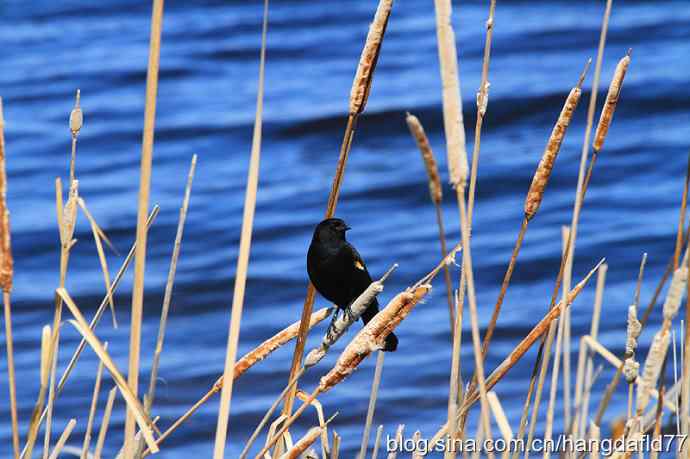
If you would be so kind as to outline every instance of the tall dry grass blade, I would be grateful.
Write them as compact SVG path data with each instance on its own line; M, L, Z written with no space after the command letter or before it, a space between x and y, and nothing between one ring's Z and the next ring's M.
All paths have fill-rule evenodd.
M27 433L27 440L23 451L21 457L27 459L31 459L34 446L39 428L42 409L47 389L50 370L50 350L52 339L51 327L47 325L42 328L41 345L40 374L40 385L38 397L31 417Z
M443 258L447 255L447 249L443 219L442 202L442 186L437 164L427 136L421 123L418 118L408 112L406 116L406 122L411 133L414 138L421 153L427 174L429 186L430 196L435 208L441 248L441 254ZM452 285L449 268L445 265L444 272L448 301L451 335L455 324Z
M322 429L321 434L321 442L322 458L327 459L327 453L330 448L329 446L328 433L328 424L340 413L336 411L327 421L325 418L322 404L318 400L314 400L310 403L315 409L319 423L319 425ZM299 399L304 401L308 398L308 394L298 389L297 396Z
M499 400L497 394L493 391L487 392L487 398L496 423L498 426L506 445L509 445L511 440L513 437L513 433L506 415ZM502 452L502 458L507 459L510 453L509 447Z
M690 152L688 155L685 179L684 184L681 201L677 234L676 238L676 242L673 260L673 270L678 269L681 251L683 244L684 222L685 222L687 207L688 192L690 185Z
M186 218L190 199L191 189L198 155L194 154L192 158L186 184L183 201L180 211L174 245L165 289L158 334L151 367L149 385L144 405L146 412L150 415L151 408L154 400L161 354L162 352L168 315L172 298L172 294L177 265L179 257Z
M85 319L77 306L64 288L59 288L55 291L65 303L75 319L72 323L80 334L86 338L88 343L109 371L111 375L127 404L128 410L132 412L142 432L148 446L153 452L157 452L158 450L151 428L152 423L144 411L143 407L132 390L129 387L126 381L102 344L96 336L90 329Z
M451 9L451 0L434 0L438 49L442 84L442 93L444 128L446 140L447 159L449 171L449 179L454 188L464 188L467 182L468 170L468 165L462 108L460 82L458 68L455 34L452 26Z
M9 213L6 200L7 188L4 130L4 120L2 100L0 97L0 287L3 292L3 303L5 326L5 334L7 358L10 412L12 431L12 442L14 458L18 459L20 451L16 391L16 381L14 361L14 353L11 314L11 300L10 293L12 288L13 272L13 260L11 248L10 234Z
M90 446L92 429L96 411L104 366L103 361L99 361L95 380L94 387L88 418L81 454L81 459L88 459L88 454ZM107 351L108 343L104 342L104 350Z
M104 312L108 305L108 298L113 295L120 283L126 271L134 257L136 246L136 241L135 241L113 280L110 291L106 293L88 327L93 331L98 324ZM73 354L59 381L57 393L61 393L71 373L86 345L86 340L82 339ZM146 222L148 231L158 215L160 208L156 204L151 211Z
M406 426L403 424L399 424L398 428L397 428L395 436L396 442L396 446L393 450L388 453L387 459L396 459L397 457L397 452L400 447L401 444L402 446L404 427Z
M49 459L58 459L58 458L71 434L72 431L76 424L76 419L71 419L68 423L65 428L49 457Z
M234 288L232 309L225 360L224 377L224 383L221 392L221 397L214 446L214 459L222 459L224 456L233 386L233 376L237 350L243 306L250 251L259 175L259 166L261 150L263 106L266 42L268 19L268 0L264 0L264 6L259 71L259 76L255 117L251 152L244 206L243 218Z
M88 209L84 200L80 197L78 201L80 207L89 221L92 230L93 236L97 251L101 268L104 278L104 282L106 290L106 295L111 312L114 327L118 329L114 303L111 290L111 284L109 270L105 253L101 241L101 234L104 234Z
M334 430L333 435L333 447L331 451L331 454L330 459L339 459L340 446L341 442L341 438L339 434L338 434Z
M139 191L137 210L137 220L134 281L132 293L130 340L129 351L128 380L129 387L135 397L138 393L141 334L141 326L143 310L144 279L146 258L147 240L146 218L148 213L154 134L160 55L161 34L163 13L163 0L154 0L152 9L150 38L146 85L145 107L140 170ZM134 440L135 430L135 413L128 402L126 416L124 438L124 449L125 459L134 459L136 444Z
M334 177L329 194L325 218L333 217L336 209L347 160L351 147L359 116L364 111L370 90L383 39L392 7L392 0L380 0L364 46L352 87L349 108L349 113ZM288 381L292 381L301 368L303 355L306 344L309 318L312 312L315 295L315 290L313 284L309 283L302 311L300 330L298 335L293 354ZM289 415L292 411L295 392L294 388L287 396L283 409L283 414Z
M681 435L687 435L690 430L690 417L688 414L690 411L690 324L690 282L686 282L687 293L686 298L685 333L682 358L683 364L681 391L681 413L683 413L681 417ZM681 448L682 457L687 457L690 453L690 448L685 441ZM690 257L688 257L686 269L690 272Z
M456 290L455 302L457 313L456 320L453 331L453 344L451 358L451 365L449 389L448 404L448 415L447 422L450 427L449 432L449 438L452 442L456 437L457 431L457 425L454 421L457 415L458 404L462 398L458 396L460 389L461 382L459 377L460 369L460 358L463 314L463 304L460 298L460 293ZM443 455L448 458L454 459L456 452L454 448L451 448Z
M380 441L382 436L383 430L383 425L379 425L377 429L376 435L375 437L374 446L372 454L371 459L377 459L380 445Z
M362 440L358 457L360 459L365 459L368 447L370 436L370 431L373 420L378 393L382 372L385 354L383 351L378 351L377 356L375 370L373 379L364 430L362 436Z
M100 459L108 429L113 406L115 398L117 394L117 387L113 387L109 392L104 413L102 418L96 445L94 452L93 459Z

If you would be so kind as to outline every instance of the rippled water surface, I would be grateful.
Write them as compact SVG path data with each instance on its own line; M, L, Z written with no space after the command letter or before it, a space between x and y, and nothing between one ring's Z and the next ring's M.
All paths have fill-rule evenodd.
M5 1L0 6L0 91L5 107L8 179L16 274L13 295L17 377L22 429L27 425L37 392L41 326L52 321L53 290L58 284L59 242L55 219L54 179L67 177L70 139L67 120L78 87L86 121L79 139L77 167L81 195L122 255L109 255L110 271L117 270L134 238L150 17L149 2ZM142 347L142 382L146 384L187 167L194 152L200 156L175 287L155 409L165 427L203 394L222 371L255 105L262 5L258 2L168 2L165 11L151 197L162 209L149 237ZM349 89L375 1L274 1L270 7L261 177L240 346L242 353L299 317L306 286L305 255L313 226L323 214L345 122ZM690 131L689 69L690 9L684 1L615 3L603 66L600 102L617 61L629 47L634 50L619 109L595 171L578 234L574 276L577 280L604 255L610 262L600 339L618 354L623 348L625 316L642 252L650 253L642 299L648 301L672 251ZM473 257L481 324L486 325L522 216L524 194L562 102L588 57L595 57L603 3L498 1L490 74L491 92L481 151L473 241ZM437 228L420 157L403 121L406 109L421 117L446 177L433 1L409 0L395 3L366 113L357 131L337 213L353 227L350 236L376 277L396 261L400 266L382 294L385 301L432 269L439 257ZM438 283L435 292L399 327L400 351L386 357L375 422L391 433L399 422L430 437L445 420L450 366L449 328L444 287ZM531 223L486 366L493 368L544 313L558 268L562 225L570 223L590 81L567 137L538 217ZM237 381L232 407L228 457L234 457L286 380L292 348L289 344ZM468 1L455 5L466 126L474 126L474 95L479 82L488 2ZM369 358L351 378L321 398L327 413L341 412L331 425L343 437L344 457L353 457L361 437L374 362ZM80 218L66 286L89 318L105 292L88 222ZM54 428L59 432L73 415L79 420L70 444L80 446L98 359L87 350L56 406ZM215 398L168 440L161 458L210 457L218 404ZM535 352L531 352L496 389L515 429ZM121 369L127 367L128 327L112 330L107 315L97 330ZM589 331L593 287L581 294L573 309L573 354L580 335ZM0 382L0 457L11 454L6 376ZM113 458L122 439L124 404L118 399L106 451ZM448 187L444 207L449 241L458 240L457 206ZM115 296L120 323L129 324L130 272ZM79 340L76 331L69 324L63 328L60 369ZM340 343L324 363L304 379L303 389L310 390L344 345ZM466 320L462 361L465 375L472 371L469 325ZM626 409L622 390L608 412L604 425ZM646 346L660 319L657 312L642 339ZM612 375L608 367L597 384L599 393ZM315 421L310 414L300 422L296 434ZM317 343L322 327L309 341Z

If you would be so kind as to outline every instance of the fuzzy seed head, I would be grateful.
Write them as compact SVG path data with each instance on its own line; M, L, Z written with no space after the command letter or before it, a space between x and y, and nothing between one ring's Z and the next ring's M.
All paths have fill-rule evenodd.
M629 305L627 322L626 345L626 355L630 356L634 355L636 349L638 344L637 341L643 327L637 317L637 308L635 304Z
M656 388L662 365L668 349L670 333L666 330L662 329L655 335L644 365L644 370L642 376L642 387L638 392L637 407L638 411L643 411L646 407L649 401L649 390Z
M565 102L559 117L554 127L536 171L533 177L531 185L527 195L524 208L525 215L529 220L536 214L543 198L543 195L565 135L581 95L581 90L575 86L570 92Z
M380 0L374 19L370 26L366 41L360 59L351 90L349 110L350 114L358 114L362 113L366 105L371 86L371 82L385 31L392 6L392 0Z
M604 141L608 132L620 95L624 78L631 60L630 56L626 55L619 62L616 67L613 79L610 84L605 102L596 131L593 146L594 150L599 151L603 148Z
M432 200L436 205L440 205L442 200L442 190L440 177L436 161L428 139L421 123L417 117L408 113L406 119L407 124L413 136L422 155L428 177L430 194Z
M677 314L679 310L684 292L686 288L688 271L686 266L684 266L675 270L672 279L663 308L663 316L665 321L672 321Z
M4 132L4 122L2 101L0 98L0 287L5 292L11 291L13 278L13 260L11 248L10 233L9 213L6 200L7 185L6 170Z

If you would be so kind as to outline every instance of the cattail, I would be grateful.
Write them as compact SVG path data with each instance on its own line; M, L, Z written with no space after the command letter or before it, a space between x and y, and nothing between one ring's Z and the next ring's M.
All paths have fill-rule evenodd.
M70 114L69 121L69 126L73 137L77 136L83 124L83 113L80 106L80 92L81 91L77 90L75 105L73 109Z
M557 121L554 127L536 171L533 177L526 199L524 207L524 212L527 219L533 218L537 211L542 201L544 192L568 127L578 103L581 95L581 90L579 86L572 88L567 98Z
M669 344L670 333L666 330L662 329L655 335L644 365L640 390L638 389L637 407L638 413L644 411L649 401L650 395L650 391L656 387L662 366Z
M298 441L284 454L280 456L280 459L297 459L303 453L318 439L322 432L322 427L313 427Z
M350 100L349 111L351 115L357 115L363 112L366 105L370 90L372 78L379 54L383 38L392 6L393 0L380 0L375 15L374 19L370 26L366 41L360 59L350 94Z
M638 345L637 340L643 327L637 317L637 308L635 304L629 305L627 322L626 345L625 347L626 351L626 355L633 356Z
M451 21L451 0L435 0L436 24L439 58L442 83L442 94L444 126L450 182L456 189L465 187L469 169L467 156L461 98L461 93L456 50L455 36Z
M605 102L596 131L593 146L594 151L601 151L613 117L620 95L624 78L631 60L629 51L627 55L620 60L616 67L614 75L610 84Z
M428 139L422 125L417 117L407 112L406 121L408 126L413 136L422 155L426 169L429 181L429 186L431 199L436 205L440 205L442 200L442 190L440 178L436 161Z
M310 351L305 360L304 366L308 368L316 364L325 356L329 349L364 312L369 306L378 294L382 292L384 287L384 283L392 272L399 265L395 264L380 279L371 283L365 290L350 306L350 314L344 314L332 321L323 338L320 346Z
M382 348L387 335L391 333L400 322L409 314L416 304L424 298L431 289L430 285L426 284L418 287L413 290L403 292L399 294L363 328L344 350L333 368L326 375L321 378L318 390L320 394L332 388L348 376L356 369L360 362L372 352Z
M69 196L64 208L62 219L63 228L61 228L62 240L62 246L69 247L72 243L77 217L77 209L79 196L78 193L78 187L79 183L78 180L71 180L70 185Z
M672 279L666 298L663 308L663 313L664 321L671 322L678 312L686 286L688 274L687 266L684 266L675 270Z
M4 128L4 119L3 114L2 99L0 99L0 287L5 292L10 292L12 288L13 272L13 261L10 240L10 236L9 213L6 202L6 193L7 187L6 178L5 155Z

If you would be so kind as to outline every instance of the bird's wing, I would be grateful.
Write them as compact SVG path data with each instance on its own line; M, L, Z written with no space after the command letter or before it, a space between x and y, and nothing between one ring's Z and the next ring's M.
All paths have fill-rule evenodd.
M354 276L357 280L361 279L361 283L365 284L364 287L365 289L372 281L371 277L367 269L366 265L364 261L356 249L352 245L348 243L349 251L352 256L352 262L355 269L355 273Z

